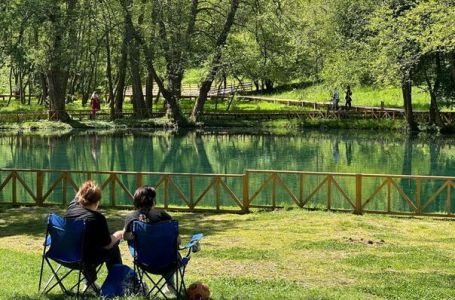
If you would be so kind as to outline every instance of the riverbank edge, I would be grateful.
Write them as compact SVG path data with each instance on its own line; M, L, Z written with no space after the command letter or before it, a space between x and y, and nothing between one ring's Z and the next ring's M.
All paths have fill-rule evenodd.
M212 128L219 128L232 129L236 131L243 130L249 131L254 130L280 133L293 132L305 129L316 129L363 130L388 131L406 133L408 132L406 124L404 120L364 120L354 119L332 120L323 119L319 120L312 120L290 119L285 118L270 120L258 120L231 118L216 119L212 118L203 118L202 122L185 129L208 130ZM95 120L81 121L59 122L42 120L38 121L8 122L0 122L0 132L14 134L19 133L34 133L40 135L59 135L68 133L74 130L82 131L105 130L115 131L139 129L157 129L169 131L176 131L182 128L171 120L166 118L159 118L138 120L136 119L126 118L121 120L109 121ZM455 133L455 126L446 129L440 133L451 134ZM438 131L438 128L421 128L421 131Z

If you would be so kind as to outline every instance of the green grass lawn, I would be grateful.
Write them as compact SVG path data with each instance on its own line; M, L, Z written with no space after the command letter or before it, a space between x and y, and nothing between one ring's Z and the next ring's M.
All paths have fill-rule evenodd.
M455 224L454 220L423 218L406 218L372 215L358 216L350 214L292 210L288 211L258 212L245 215L221 214L197 214L175 213L171 214L179 221L184 240L195 232L203 232L202 251L194 255L189 265L187 277L188 282L199 280L205 282L210 287L213 299L455 299L455 293ZM52 210L41 208L28 208L4 209L0 210L0 299L39 299L37 289L41 247L44 235L46 214ZM111 230L121 228L126 211L108 210L107 215ZM126 244L121 243L125 264L131 264L131 260L126 253ZM57 293L51 299L64 298Z
M402 108L403 106L402 93L400 88L392 87L377 88L375 87L352 87L352 105L367 106L380 106L383 100L386 107ZM331 92L329 88L323 85L311 85L307 87L283 89L277 91L268 96L279 98L311 101L326 102L331 99ZM414 87L412 95L413 99L413 108L417 110L428 110L430 101L429 94L422 89ZM345 90L340 90L340 103L344 105ZM441 110L445 111L449 108L441 107Z

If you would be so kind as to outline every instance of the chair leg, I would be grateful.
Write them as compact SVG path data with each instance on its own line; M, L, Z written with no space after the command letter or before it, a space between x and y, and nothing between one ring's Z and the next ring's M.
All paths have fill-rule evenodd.
M180 294L179 277L179 268L177 267L175 274L175 287L174 287L177 293L177 299L180 299Z
M79 270L78 275L77 289L76 296L78 300L80 294L80 290L81 276L82 270Z
M47 282L44 287L42 291L42 294L46 294L47 293L54 288L56 284L49 289L48 288L48 287L54 278L56 278L57 282L60 286L62 289L62 285L60 281L59 282L58 271L61 269L62 265L59 265L55 271L51 264L47 258L45 258L48 265L52 272L52 275ZM64 286L62 290L66 290L64 288Z
M180 269L179 267L177 272L180 276L180 284L178 288L178 299L185 299L186 295L186 286L184 281L185 269L186 269L185 267L181 267Z
M43 274L44 268L44 254L42 257L42 261L41 265L40 274L39 282L38 291L39 292L41 291L41 287Z
M46 294L49 292L58 285L59 285L62 291L66 294L68 294L68 290L66 289L62 283L65 278L74 271L72 269L68 271L64 276L60 277L58 275L52 276L46 285L46 286L42 293L45 294ZM55 277L57 282L54 284L49 288L46 287L51 283L51 282Z
M162 290L166 284L167 281L165 277L163 275L158 281L152 280L154 279L150 277L147 272L143 271L142 270L142 275L146 274L145 275L145 276L153 286L149 291L146 297L153 299L154 299L159 295L163 296L165 300L169 299L166 295ZM154 292L153 296L151 298L152 292Z

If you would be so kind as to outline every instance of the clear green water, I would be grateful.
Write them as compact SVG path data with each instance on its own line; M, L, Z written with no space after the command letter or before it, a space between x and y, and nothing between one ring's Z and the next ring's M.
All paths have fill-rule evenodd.
M96 135L84 133L55 137L26 136L20 135L0 137L0 168L12 168L102 171L134 171L235 174L242 174L248 169L361 173L455 176L455 137L425 138L369 132L310 131L284 136L263 134L205 133L190 132L175 134L160 131L154 132L138 132ZM282 175L282 179L296 196L304 199L323 180L322 176L305 178L305 190L299 191L299 177L295 175ZM426 209L430 211L444 211L448 197L455 198L455 189L450 196L445 190ZM397 185L414 201L415 197L416 182L409 180L396 180ZM428 182L422 186L422 201L430 197L444 182ZM271 184L254 199L254 204L271 204ZM225 182L240 199L242 195L241 179L223 178ZM315 207L323 205L328 197L325 187L308 202ZM267 176L255 174L250 177L250 198ZM355 193L355 189L347 178L335 178L351 199ZM381 183L380 179L364 179L364 192L372 194ZM194 196L198 197L210 182L211 178L199 178L195 183ZM392 196L394 200L393 209L405 211L409 208L396 190ZM377 195L370 208L382 210L387 192L386 188ZM282 188L278 187L275 203L285 205L293 203ZM126 187L133 191L136 184L135 176L119 176ZM334 201L341 209L350 207L343 201L343 197L335 188L333 192ZM184 193L188 193L189 185L187 176L174 179ZM214 206L215 190L201 200L200 205ZM48 202L61 202L62 187L57 186L57 190L48 198ZM126 194L117 186L117 204L129 204ZM8 184L0 193L0 201L10 201L11 188ZM33 189L36 185L36 177L26 173L19 173ZM232 206L232 199L221 189L221 205ZM183 204L176 192L171 190L169 197L170 204ZM50 187L58 174L49 174L44 177L45 186ZM144 179L144 184L155 184L159 182L160 176L150 176ZM21 200L30 201L23 189L19 187ZM84 180L84 175L75 175L73 179L78 184ZM99 182L106 181L107 175L93 176ZM8 172L1 172L0 183L6 178ZM106 191L104 201L108 201L111 191Z

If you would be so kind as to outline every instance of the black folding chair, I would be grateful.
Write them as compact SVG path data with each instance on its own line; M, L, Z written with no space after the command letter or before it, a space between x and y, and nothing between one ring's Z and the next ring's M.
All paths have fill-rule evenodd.
M204 234L199 234L193 235L191 241L181 248L178 247L178 222L173 220L168 222L153 224L148 224L138 221L133 222L133 240L129 242L130 251L134 259L134 268L139 277L143 290L145 290L148 282L149 289L145 296L154 298L159 295L163 296L166 299L170 299L166 295L163 289L167 283L172 285L175 290L177 299L181 299L186 297L186 289L184 279L186 268L189 262L192 251L196 245L202 238ZM181 256L179 250L187 250L186 256ZM151 275L158 275L158 279L154 279ZM173 283L171 277L176 277Z
M85 270L86 265L84 261L83 253L86 228L86 224L85 220L76 220L66 219L54 214L49 214L43 252L38 290L43 294L47 294L58 285L65 294L73 293L75 287L77 298L80 294L80 285L84 278L83 274ZM52 273L43 288L41 290L44 268L44 261ZM78 272L76 284L73 280L73 285L68 288L63 284L70 281L68 277L74 271ZM99 290L93 281L88 284L99 295ZM82 296L86 293L87 289L82 292ZM97 273L102 265L102 263L97 269ZM62 268L63 272L59 273Z

